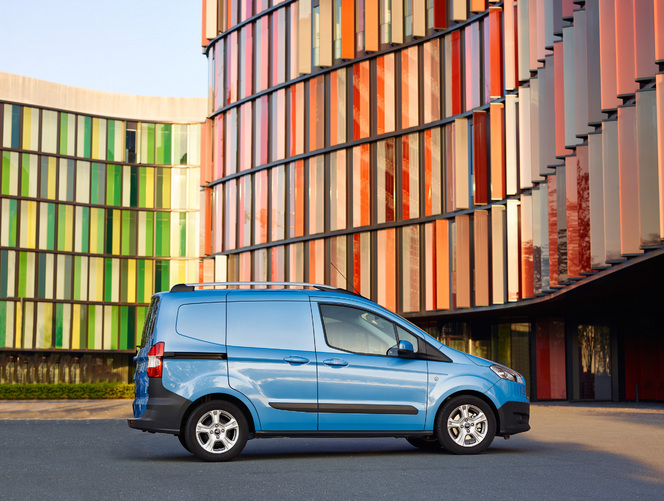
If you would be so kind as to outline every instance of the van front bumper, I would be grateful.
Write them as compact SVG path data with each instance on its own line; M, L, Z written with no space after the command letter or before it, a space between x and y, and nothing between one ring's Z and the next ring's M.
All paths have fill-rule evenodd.
M179 435L182 419L186 410L191 403L190 401L164 388L161 379L150 379L149 388L149 396L146 409L141 416L128 419L128 426L132 428L153 433L166 433Z
M499 436L516 434L530 430L529 420L530 412L530 403L524 402L508 401L498 411L500 425Z

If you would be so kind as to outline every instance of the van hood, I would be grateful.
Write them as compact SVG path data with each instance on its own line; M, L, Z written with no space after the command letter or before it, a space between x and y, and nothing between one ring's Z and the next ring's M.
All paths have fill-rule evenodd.
M487 360L482 358L467 354L463 354L473 363L478 366L483 367L488 367L495 364L495 362Z

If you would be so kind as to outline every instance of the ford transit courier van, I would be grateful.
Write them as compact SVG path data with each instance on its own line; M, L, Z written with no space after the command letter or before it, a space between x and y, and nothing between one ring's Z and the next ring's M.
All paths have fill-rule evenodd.
M362 297L344 290L309 284L242 283L263 289L199 289L205 285L237 286L239 284L181 284L152 297L136 362L134 418L127 420L131 428L176 435L187 450L204 460L226 461L241 453L248 439L275 436L390 436L406 438L413 446L425 449L443 448L455 454L472 454L486 450L496 435L504 437L529 430L529 405L523 376L508 368L449 348L399 316Z

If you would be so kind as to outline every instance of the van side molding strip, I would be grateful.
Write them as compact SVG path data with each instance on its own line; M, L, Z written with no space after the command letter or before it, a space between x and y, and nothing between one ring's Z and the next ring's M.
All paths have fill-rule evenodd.
M207 360L227 360L227 353L206 353L184 352L164 352L163 357L165 359L184 359Z
M417 415L418 411L415 407L408 405L388 405L366 404L318 404L278 402L270 402L270 406L275 409L280 410L299 412L343 413L354 414L379 414L402 415Z

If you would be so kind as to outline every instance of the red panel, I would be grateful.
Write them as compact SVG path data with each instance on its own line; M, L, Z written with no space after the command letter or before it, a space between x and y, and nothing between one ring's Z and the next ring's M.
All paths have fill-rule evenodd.
M580 273L590 273L591 269L591 249L590 226L590 206L588 145L584 146L578 146L576 151L577 157L577 190L578 194L577 199L578 217L579 261Z
M474 205L488 204L488 183L487 160L487 116L485 111L473 112L473 145L474 167Z
M451 51L452 60L451 64L452 68L451 82L452 88L452 115L460 114L462 111L462 77L461 42L461 30L456 30L451 35Z
M567 157L565 162L566 202L567 243L568 278L579 278L580 267L579 258L579 243L578 216L577 167L578 159L575 157Z
M551 175L547 177L548 193L548 210L549 232L549 275L550 287L558 287L558 254L557 201L557 196L556 175Z
M654 7L654 37L655 45L654 50L656 63L664 63L664 0L655 0Z
M402 139L402 166L401 170L402 172L401 176L402 182L402 220L410 219L410 163L410 151L409 142L410 136L404 136Z
M361 267L361 234L355 234L352 236L353 240L353 245L352 249L353 255L353 287L355 291L361 291L362 289L361 276L362 278Z
M207 11L206 13L207 9L206 5L208 0L202 0L202 27L201 36L202 36L201 43L204 48L208 45L208 41L206 37Z
M562 5L562 17L565 19L570 19L570 21L573 17L573 12L575 8L574 1L575 0L563 0Z
M537 320L536 332L537 399L566 399L565 345L564 322L554 319Z
M355 4L354 0L342 0L341 8L342 12L341 14L342 18L341 27L342 31L341 35L342 51L342 59L353 59L355 56Z
M377 129L376 133L379 135L385 133L385 61L385 57L380 57L376 59L377 85L376 108L377 120ZM333 103L336 101L332 100L330 101Z
M537 389L537 399L541 399L546 400L551 399L551 370L549 336L549 325L548 321L542 320L538 320L536 330L536 345Z
M443 29L447 28L447 0L433 0L433 24L434 29Z
M634 29L634 11L633 0L617 0L615 3L615 17L616 27L615 31L616 41L616 58L617 92L617 96L627 96L633 94L638 89L638 85L635 81L635 52Z
M645 80L653 78L659 68L655 62L655 41L656 37L655 33L654 10L654 0L638 0L634 2L634 46L635 72L637 80ZM664 29L663 25L660 29Z
M503 78L502 27L502 9L499 7L491 7L489 11L490 63L491 74L490 75L490 95L492 99L501 97L503 93Z

